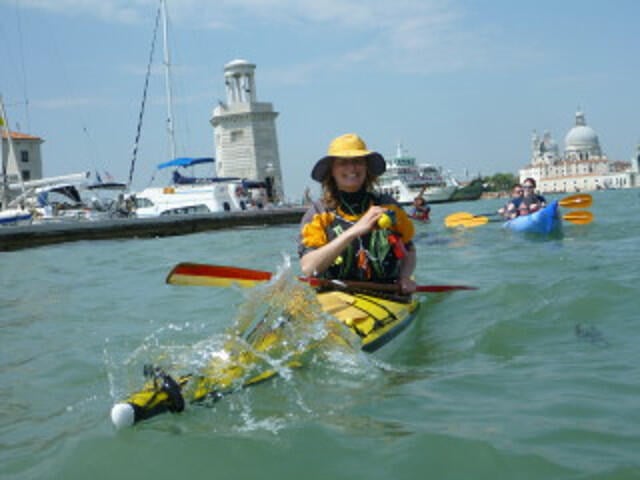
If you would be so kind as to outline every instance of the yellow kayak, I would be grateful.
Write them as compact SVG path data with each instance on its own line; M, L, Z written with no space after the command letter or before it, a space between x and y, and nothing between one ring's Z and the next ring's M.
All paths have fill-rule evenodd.
M126 427L164 412L182 412L187 404L205 401L215 401L237 389L256 384L277 375L278 371L264 358L277 357L284 348L293 342L287 342L291 322L282 322L277 325L263 325L267 322L259 322L248 330L247 334L228 340L223 349L212 356L208 365L196 373L174 378L161 368L146 366L144 374L147 380L143 388L113 406L110 417L117 428ZM367 352L373 352L381 348L411 324L420 304L414 299L335 291L326 291L314 295L317 300L315 309L309 307L308 303L291 301L290 305L302 305L298 307L289 307L289 313L297 318L303 316L307 325L318 321L318 317L329 315L333 323L326 338L300 346L293 352L289 351L285 356L284 366L291 368L302 367L305 355L323 341L328 340L358 347Z

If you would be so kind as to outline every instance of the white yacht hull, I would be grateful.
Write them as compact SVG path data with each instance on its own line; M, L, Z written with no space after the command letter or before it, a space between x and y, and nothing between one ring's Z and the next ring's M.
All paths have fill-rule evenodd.
M9 208L11 209L1 210L0 213L0 225L22 225L31 223L32 218L32 214L29 212L24 210Z
M142 218L156 217L162 215L185 214L212 213L228 211L239 211L247 209L247 202L241 184L237 182L221 182L198 185L178 185L166 187L156 187L148 188L135 194L135 212L137 217Z

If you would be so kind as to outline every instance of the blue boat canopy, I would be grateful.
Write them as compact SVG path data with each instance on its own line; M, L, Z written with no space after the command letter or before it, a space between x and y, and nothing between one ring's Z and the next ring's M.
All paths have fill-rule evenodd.
M158 170L166 168L175 167L187 167L199 164L206 163L214 163L214 158L208 157L197 158L185 157L180 157L169 161L158 164L157 168Z

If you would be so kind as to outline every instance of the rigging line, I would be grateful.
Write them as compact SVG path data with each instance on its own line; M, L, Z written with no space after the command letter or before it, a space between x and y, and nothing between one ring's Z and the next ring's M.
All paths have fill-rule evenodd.
M26 132L30 132L29 100L28 96L26 74L25 62L24 58L23 37L22 31L21 18L19 5L19 0L16 0L16 15L17 21L16 21L18 33L19 46L19 50L21 63L22 79L23 87L23 92L25 99L24 104L25 112L26 128Z
M159 23L161 12L161 7L159 7L156 16L152 42L151 47L143 91L143 96L139 116L135 140L132 154L132 158L127 185L127 190L129 190L132 182L135 165L141 132L145 107L152 64L159 25Z
M163 61L165 72L165 85L167 100L167 116L166 125L171 158L176 158L176 154L175 137L173 119L173 100L171 74L171 62L168 41L168 25L169 21L166 0L160 0L163 25Z
M87 153L90 158L91 165L96 173L98 172L98 167L96 161L96 156L100 160L101 153L101 149L97 148L96 147L91 136L90 135L87 126L82 125L82 129L87 139L88 143L88 148ZM100 162L102 165L103 163L101 160ZM103 168L104 171L104 165Z

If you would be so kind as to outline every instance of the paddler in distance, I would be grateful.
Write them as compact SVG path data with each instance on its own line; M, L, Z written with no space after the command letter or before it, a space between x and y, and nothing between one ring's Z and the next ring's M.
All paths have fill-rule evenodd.
M514 193L519 186L519 194L514 196L508 204L504 208L504 215L508 218L513 218L530 214L543 208L546 206L546 199L542 196L535 193L536 183L535 179L529 177L525 179L521 186L519 184L514 187Z
M415 197L411 211L411 218L425 222L430 221L430 215L431 207L427 203L425 199L421 194Z
M536 193L535 191L536 187L536 180L530 177L524 180L522 184L524 195L523 193L522 201L519 206L519 215L526 215L542 209L547 205L546 200L543 196Z
M511 196L510 200L503 207L498 210L498 214L508 219L514 218L518 216L518 208L522 200L523 194L523 190L522 185L518 183L512 187Z
M312 179L321 183L323 192L321 200L314 202L302 219L298 251L301 259L301 269L305 275L333 279L396 283L403 294L410 294L416 291L416 282L411 278L416 266L416 251L413 243L414 227L406 213L391 196L374 192L376 178L386 170L386 162L381 154L368 150L364 141L356 134L346 134L336 138L330 143L327 155L316 162L311 174Z

